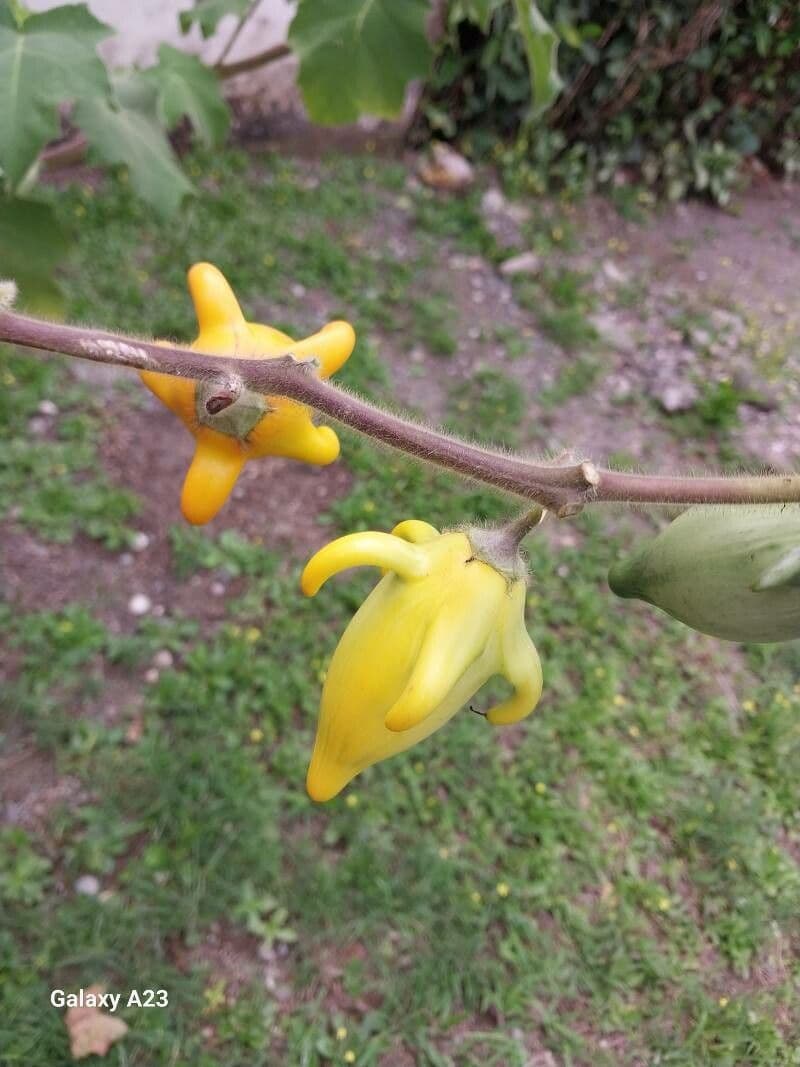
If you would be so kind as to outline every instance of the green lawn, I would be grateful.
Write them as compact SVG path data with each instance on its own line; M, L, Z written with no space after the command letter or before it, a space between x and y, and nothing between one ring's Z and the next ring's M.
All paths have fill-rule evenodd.
M65 607L56 595L77 554L111 570L150 513L103 451L118 418L149 419L135 378L112 391L74 377L64 361L45 361L3 348L0 352L0 535L43 546L34 604L0 591L0 745L9 767L19 753L63 787L45 808L0 825L0 1065L59 1067L70 1062L62 1012L49 1004L49 991L104 983L111 990L166 988L170 1007L123 1010L130 1032L105 1060L124 1067L382 1064L388 1067L558 1067L562 1064L776 1067L800 1063L800 693L797 645L744 649L705 639L637 604L614 601L604 581L608 566L642 529L642 519L599 511L528 542L533 572L527 620L545 667L545 695L535 716L503 734L466 711L425 744L366 773L329 806L313 806L303 789L324 667L339 634L375 577L359 571L332 582L311 602L299 594L300 554L284 553L233 527L200 533L175 521L157 559L170 589L222 577L228 588L221 621L194 620L178 610L140 620L109 610L100 578ZM420 343L432 354L424 373L455 358L455 306L437 268L446 250L497 259L498 250L481 221L478 196L445 201L405 188L402 168L374 160L335 160L313 167L232 153L190 163L204 192L179 223L165 226L143 214L121 184L59 193L60 211L78 227L78 247L65 275L69 318L156 336L191 337L194 325L183 276L188 263L204 257L220 264L246 305L284 309L278 326L307 331L321 324L310 298L353 321L361 339L341 381L391 402L391 362ZM412 517L443 524L510 513L511 502L424 470L342 433L347 486L329 499L311 542ZM536 438L501 360L477 378L447 385L448 423L459 432L525 446ZM554 272L544 331L583 346L583 289ZM408 256L360 236L395 207L411 220ZM30 429L43 399L56 399L59 413L45 433ZM271 526L270 500L257 496L254 526ZM76 893L75 882L89 873L101 883L99 896ZM158 497L177 501L178 483L157 485ZM566 395L590 388L593 375L582 372ZM546 255L548 228L531 235ZM118 693L116 716L107 715L108 692Z

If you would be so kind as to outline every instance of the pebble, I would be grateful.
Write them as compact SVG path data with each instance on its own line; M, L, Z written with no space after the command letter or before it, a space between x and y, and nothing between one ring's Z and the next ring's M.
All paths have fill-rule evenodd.
M216 597L225 596L226 588L223 582L219 581L214 581L211 585L210 590L211 594Z
M501 264L499 269L501 274L505 276L512 276L522 274L534 274L539 272L541 268L541 259L536 253L529 251L513 256L506 260Z
M305 296L307 291L305 286L300 283L293 283L290 287L290 291L292 295L296 298L301 298Z
M131 540L131 549L135 552L142 552L149 546L150 542L149 535L143 531L136 531Z
M125 552L120 555L119 559L120 565L124 566L128 566L132 565L134 557L130 552Z
M128 611L135 616L142 616L150 612L152 605L151 599L145 594L141 593L137 593L132 596L128 603Z
M657 395L658 402L664 411L670 414L690 410L698 400L698 391L692 382L683 382L668 385Z
M481 208L484 213L491 214L496 214L504 211L507 205L506 198L500 189L496 187L491 187L484 192L481 201Z
M147 684L153 684L157 682L160 676L160 671L156 668L150 668L145 672L144 679Z
M167 669L173 666L174 662L173 654L167 649L161 649L153 656L153 665L158 668L163 669Z
M632 352L638 347L632 326L621 318L613 311L603 311L591 316L592 323L607 345L613 349L623 352Z
M613 282L618 284L622 284L628 281L628 274L620 268L611 260L605 260L603 263L603 272L608 279Z
M42 415L52 417L57 415L59 410L56 404L52 400L45 399L40 402L36 410Z
M74 888L77 893L88 896L94 897L98 895L100 891L100 883L98 878L93 875L81 875L76 881Z
M434 188L451 191L461 191L472 185L475 177L474 169L467 159L445 142L433 142L427 154L418 163L418 174L425 183Z

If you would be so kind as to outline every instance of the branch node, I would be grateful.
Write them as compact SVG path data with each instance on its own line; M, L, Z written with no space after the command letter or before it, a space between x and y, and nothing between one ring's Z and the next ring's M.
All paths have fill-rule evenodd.
M580 465L581 472L587 484L595 489L600 483L600 475L598 470L592 462L588 461L584 461Z

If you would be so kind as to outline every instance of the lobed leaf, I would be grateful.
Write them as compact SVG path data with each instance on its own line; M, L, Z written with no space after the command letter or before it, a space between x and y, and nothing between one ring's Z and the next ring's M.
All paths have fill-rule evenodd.
M145 111L135 107L125 106L124 100L91 99L80 102L75 111L75 120L89 139L94 154L106 163L127 165L131 183L137 194L150 203L160 215L169 216L175 212L185 197L195 190L178 166L166 137L156 121Z
M0 199L0 277L14 279L19 289L18 306L23 309L49 315L58 315L62 309L62 293L52 274L66 254L69 240L58 222L51 206L41 202L17 198Z
M241 18L246 14L250 6L250 0L196 0L191 10L180 12L179 19L182 32L187 33L195 24L199 26L203 37L207 38L213 35L221 19L231 14Z
M189 119L198 138L206 145L210 147L220 144L224 141L229 125L229 112L220 91L219 81L213 71L195 56L187 54L166 44L162 44L158 51L158 65L146 70L142 76L154 86L157 92L156 110L159 121L167 128L173 127L185 117Z
M563 87L563 82L558 73L557 64L557 52L560 41L558 36L543 16L533 0L516 0L516 5L520 31L524 42L531 84L532 100L532 116L536 117L546 111Z
M408 81L427 74L431 59L431 49L426 34L427 0L305 0L301 0L289 30L289 41L300 62L298 81L311 119L322 124L340 124L354 121L363 113L385 118L396 117L401 111Z
M18 186L34 162L41 148L59 133L58 105L65 101L103 98L110 92L106 69L96 53L97 44L112 31L91 14L85 4L62 6L40 14L31 14L20 20L9 5L0 5L0 166L11 189Z

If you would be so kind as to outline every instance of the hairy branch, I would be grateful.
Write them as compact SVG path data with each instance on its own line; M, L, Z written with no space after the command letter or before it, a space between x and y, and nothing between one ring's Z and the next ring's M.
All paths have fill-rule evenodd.
M88 328L66 326L8 312L0 312L0 340L33 348L119 366L214 382L221 396L237 396L244 387L258 393L283 396L308 405L351 428L417 458L516 495L566 517L590 502L669 504L713 503L718 504L800 502L800 475L725 477L691 477L635 474L601 469L589 462L552 466L534 463L518 456L486 449L394 415L316 377L314 360L297 361L291 353L264 359L242 359L206 354L161 342L156 343Z

